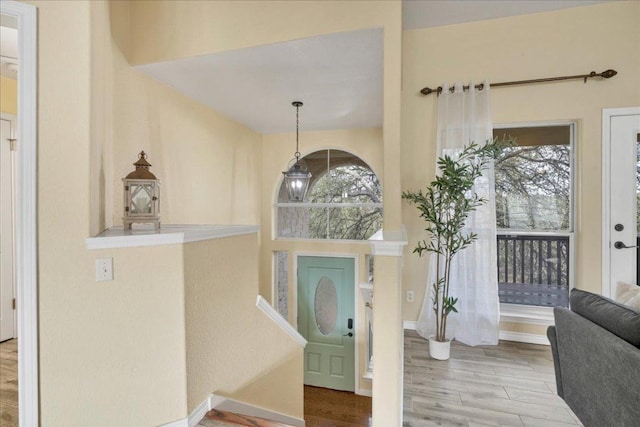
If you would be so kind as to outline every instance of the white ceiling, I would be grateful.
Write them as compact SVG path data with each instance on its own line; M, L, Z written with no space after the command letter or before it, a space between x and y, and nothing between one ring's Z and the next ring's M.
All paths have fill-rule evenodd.
M536 13L606 2L611 0L519 0L512 1L501 0L403 0L403 29L410 29L427 28L512 16Z
M295 130L295 108L291 106L292 101L301 101L305 104L300 109L300 131L331 129L379 127L382 122L382 29L372 29L353 32L334 34L171 61L140 66L140 70L173 87L182 93L261 133L291 132Z

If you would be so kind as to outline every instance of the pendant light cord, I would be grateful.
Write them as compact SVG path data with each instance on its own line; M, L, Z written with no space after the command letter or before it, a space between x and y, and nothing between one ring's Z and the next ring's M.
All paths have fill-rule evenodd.
M295 155L296 159L296 163L299 163L300 154L299 149L299 105L296 104L296 151Z

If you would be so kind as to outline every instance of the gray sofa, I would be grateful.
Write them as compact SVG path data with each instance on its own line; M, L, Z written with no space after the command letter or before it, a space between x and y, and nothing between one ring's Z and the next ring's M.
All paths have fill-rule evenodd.
M554 308L555 326L548 327L547 334L550 341L553 355L558 396L562 397L586 427L640 427L640 313L630 308L596 294L574 289L570 296L570 309Z

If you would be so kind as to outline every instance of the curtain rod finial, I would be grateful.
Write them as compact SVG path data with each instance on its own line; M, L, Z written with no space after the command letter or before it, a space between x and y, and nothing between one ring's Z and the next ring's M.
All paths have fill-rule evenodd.
M435 89L432 89L428 87L426 87L420 90L420 93L423 95L429 95L433 93L440 95L443 89L441 86L440 86Z
M601 77L606 78L610 78L618 74L617 71L616 71L612 69L609 69L601 73Z
M420 90L421 94L426 95L428 95L436 91L428 87L426 87Z

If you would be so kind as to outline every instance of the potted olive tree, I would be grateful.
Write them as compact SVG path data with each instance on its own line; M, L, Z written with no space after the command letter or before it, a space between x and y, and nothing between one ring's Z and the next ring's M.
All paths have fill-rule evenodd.
M504 145L504 141L492 140L481 146L475 143L471 143L453 156L446 154L439 158L437 162L438 174L425 190L403 192L402 198L415 205L421 217L427 224L425 229L428 233L427 239L419 242L413 252L421 256L426 252L436 254L436 269L435 280L431 285L432 308L435 315L435 335L429 338L430 355L437 359L445 360L449 358L450 340L446 338L447 318L451 312L457 312L456 305L458 298L450 294L450 276L452 261L457 254L472 244L477 238L476 233L464 231L465 223L470 213L487 201L473 191L474 182L482 173L489 162L497 157Z

